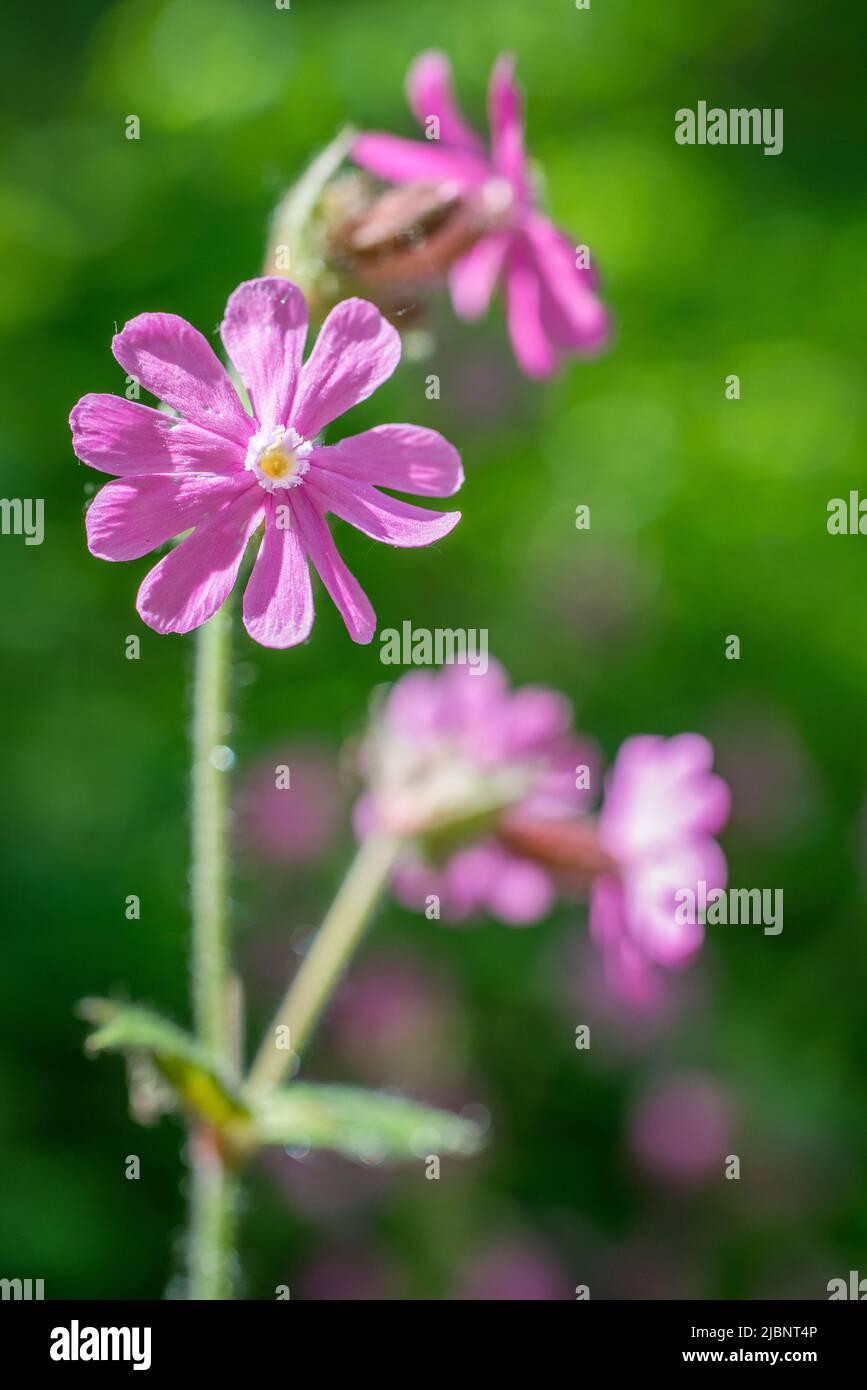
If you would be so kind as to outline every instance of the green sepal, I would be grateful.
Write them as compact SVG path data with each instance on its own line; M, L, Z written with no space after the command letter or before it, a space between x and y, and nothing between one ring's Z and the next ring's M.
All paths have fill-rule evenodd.
M221 1131L245 1125L249 1118L249 1110L241 1100L234 1082L226 1073L226 1069L204 1047L177 1025L146 1008L100 999L86 999L79 1006L80 1015L96 1026L84 1045L90 1054L112 1051L148 1058L186 1109Z

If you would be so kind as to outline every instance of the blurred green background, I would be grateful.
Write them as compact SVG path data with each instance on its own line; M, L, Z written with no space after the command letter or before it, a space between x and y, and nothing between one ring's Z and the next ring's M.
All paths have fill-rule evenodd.
M439 0L439 4L298 0L285 12L265 0L71 1L19 8L4 21L0 187L3 496L45 497L45 543L0 537L4 595L3 774L4 939L0 968L0 1276L44 1278L47 1297L160 1297L177 1275L184 1208L176 1124L141 1129L128 1117L121 1063L87 1061L74 1002L87 993L130 995L186 1019L187 727L192 640L154 635L134 613L135 588L152 561L112 566L88 556L81 519L99 477L73 459L65 418L82 393L125 389L108 345L116 326L143 310L172 310L211 333L233 286L259 272L270 207L342 122L415 134L401 89L408 62L426 46L449 51L466 113L481 125L487 75L498 50L512 49L528 101L529 147L544 169L551 216L592 248L618 328L608 354L539 387L517 376L497 309L481 327L460 327L440 304L433 358L407 362L345 430L403 418L440 428L463 449L462 525L432 552L390 551L341 526L340 546L386 625L483 627L514 679L562 687L609 760L628 734L698 729L713 739L736 802L725 840L733 884L784 888L786 929L777 939L743 927L714 933L670 1021L636 1042L627 1026L601 1019L589 1054L574 1050L574 1027L597 1013L583 907L568 903L539 928L450 930L388 905L359 957L360 977L397 1021L380 1049L358 998L322 1030L305 1072L389 1084L490 1111L493 1141L482 1160L445 1168L441 1182L279 1157L254 1174L243 1227L244 1296L269 1299L282 1282L298 1297L568 1296L582 1282L598 1297L824 1296L828 1279L867 1266L865 709L864 538L828 536L825 508L863 478L865 200L856 160L863 105L864 7L838 3L834 17L808 0L669 0L662 4ZM355 648L322 592L311 642L284 654L237 642L237 773L284 745L335 763L384 673L377 647ZM302 865L240 856L235 913L253 1031L264 1021L304 934L325 909L350 849L351 778L340 770L338 823L325 851ZM715 1096L743 1177L726 1183L718 1168L688 1188L642 1163L630 1141L642 1104L684 1072ZM702 99L723 106L784 107L785 152L675 145L674 110ZM577 504L591 504L591 531L574 530ZM740 635L741 661L724 659L726 635ZM425 399L428 372L442 377L440 402ZM142 1179L125 1180L126 1155L141 1156ZM741 400L724 399L727 374L741 376ZM129 893L141 895L141 921L124 919ZM126 635L141 636L141 660L125 659ZM141 117L141 140L124 138L126 115Z

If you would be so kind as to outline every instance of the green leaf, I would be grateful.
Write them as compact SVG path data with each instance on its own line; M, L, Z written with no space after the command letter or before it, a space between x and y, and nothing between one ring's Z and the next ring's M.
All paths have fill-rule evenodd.
M236 1094L234 1085L219 1062L199 1043L175 1024L147 1009L106 1000L87 999L80 1006L81 1015L97 1026L86 1042L86 1050L94 1055L106 1051L118 1051L148 1058L187 1108L222 1130L249 1119L249 1112Z
M401 1097L351 1087L295 1083L271 1095L256 1109L252 1125L257 1143L293 1147L331 1149L352 1158L366 1160L423 1158L429 1155L474 1154L482 1145L482 1131L477 1124L445 1111L436 1110Z

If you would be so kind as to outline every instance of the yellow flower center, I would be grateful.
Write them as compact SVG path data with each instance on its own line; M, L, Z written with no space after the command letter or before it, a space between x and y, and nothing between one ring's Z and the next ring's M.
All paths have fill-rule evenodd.
M283 489L291 489L300 485L310 466L309 457L313 450L313 443L302 438L292 427L275 426L261 429L249 442L244 468L254 473L261 487L270 493Z
M259 461L262 472L272 479L277 480L285 478L294 472L297 462L293 451L288 451L278 446L264 450Z

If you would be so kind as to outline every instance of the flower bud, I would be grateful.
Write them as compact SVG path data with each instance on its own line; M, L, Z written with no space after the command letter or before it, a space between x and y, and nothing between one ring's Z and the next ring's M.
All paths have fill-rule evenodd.
M264 274L289 277L302 288L313 315L321 319L338 300L354 295L369 299L402 327L417 321L429 296L444 285L454 263L496 226L503 210L484 194L462 192L449 182L383 186L366 172L341 167L353 140L352 131L344 131L324 150L278 204L272 219Z

